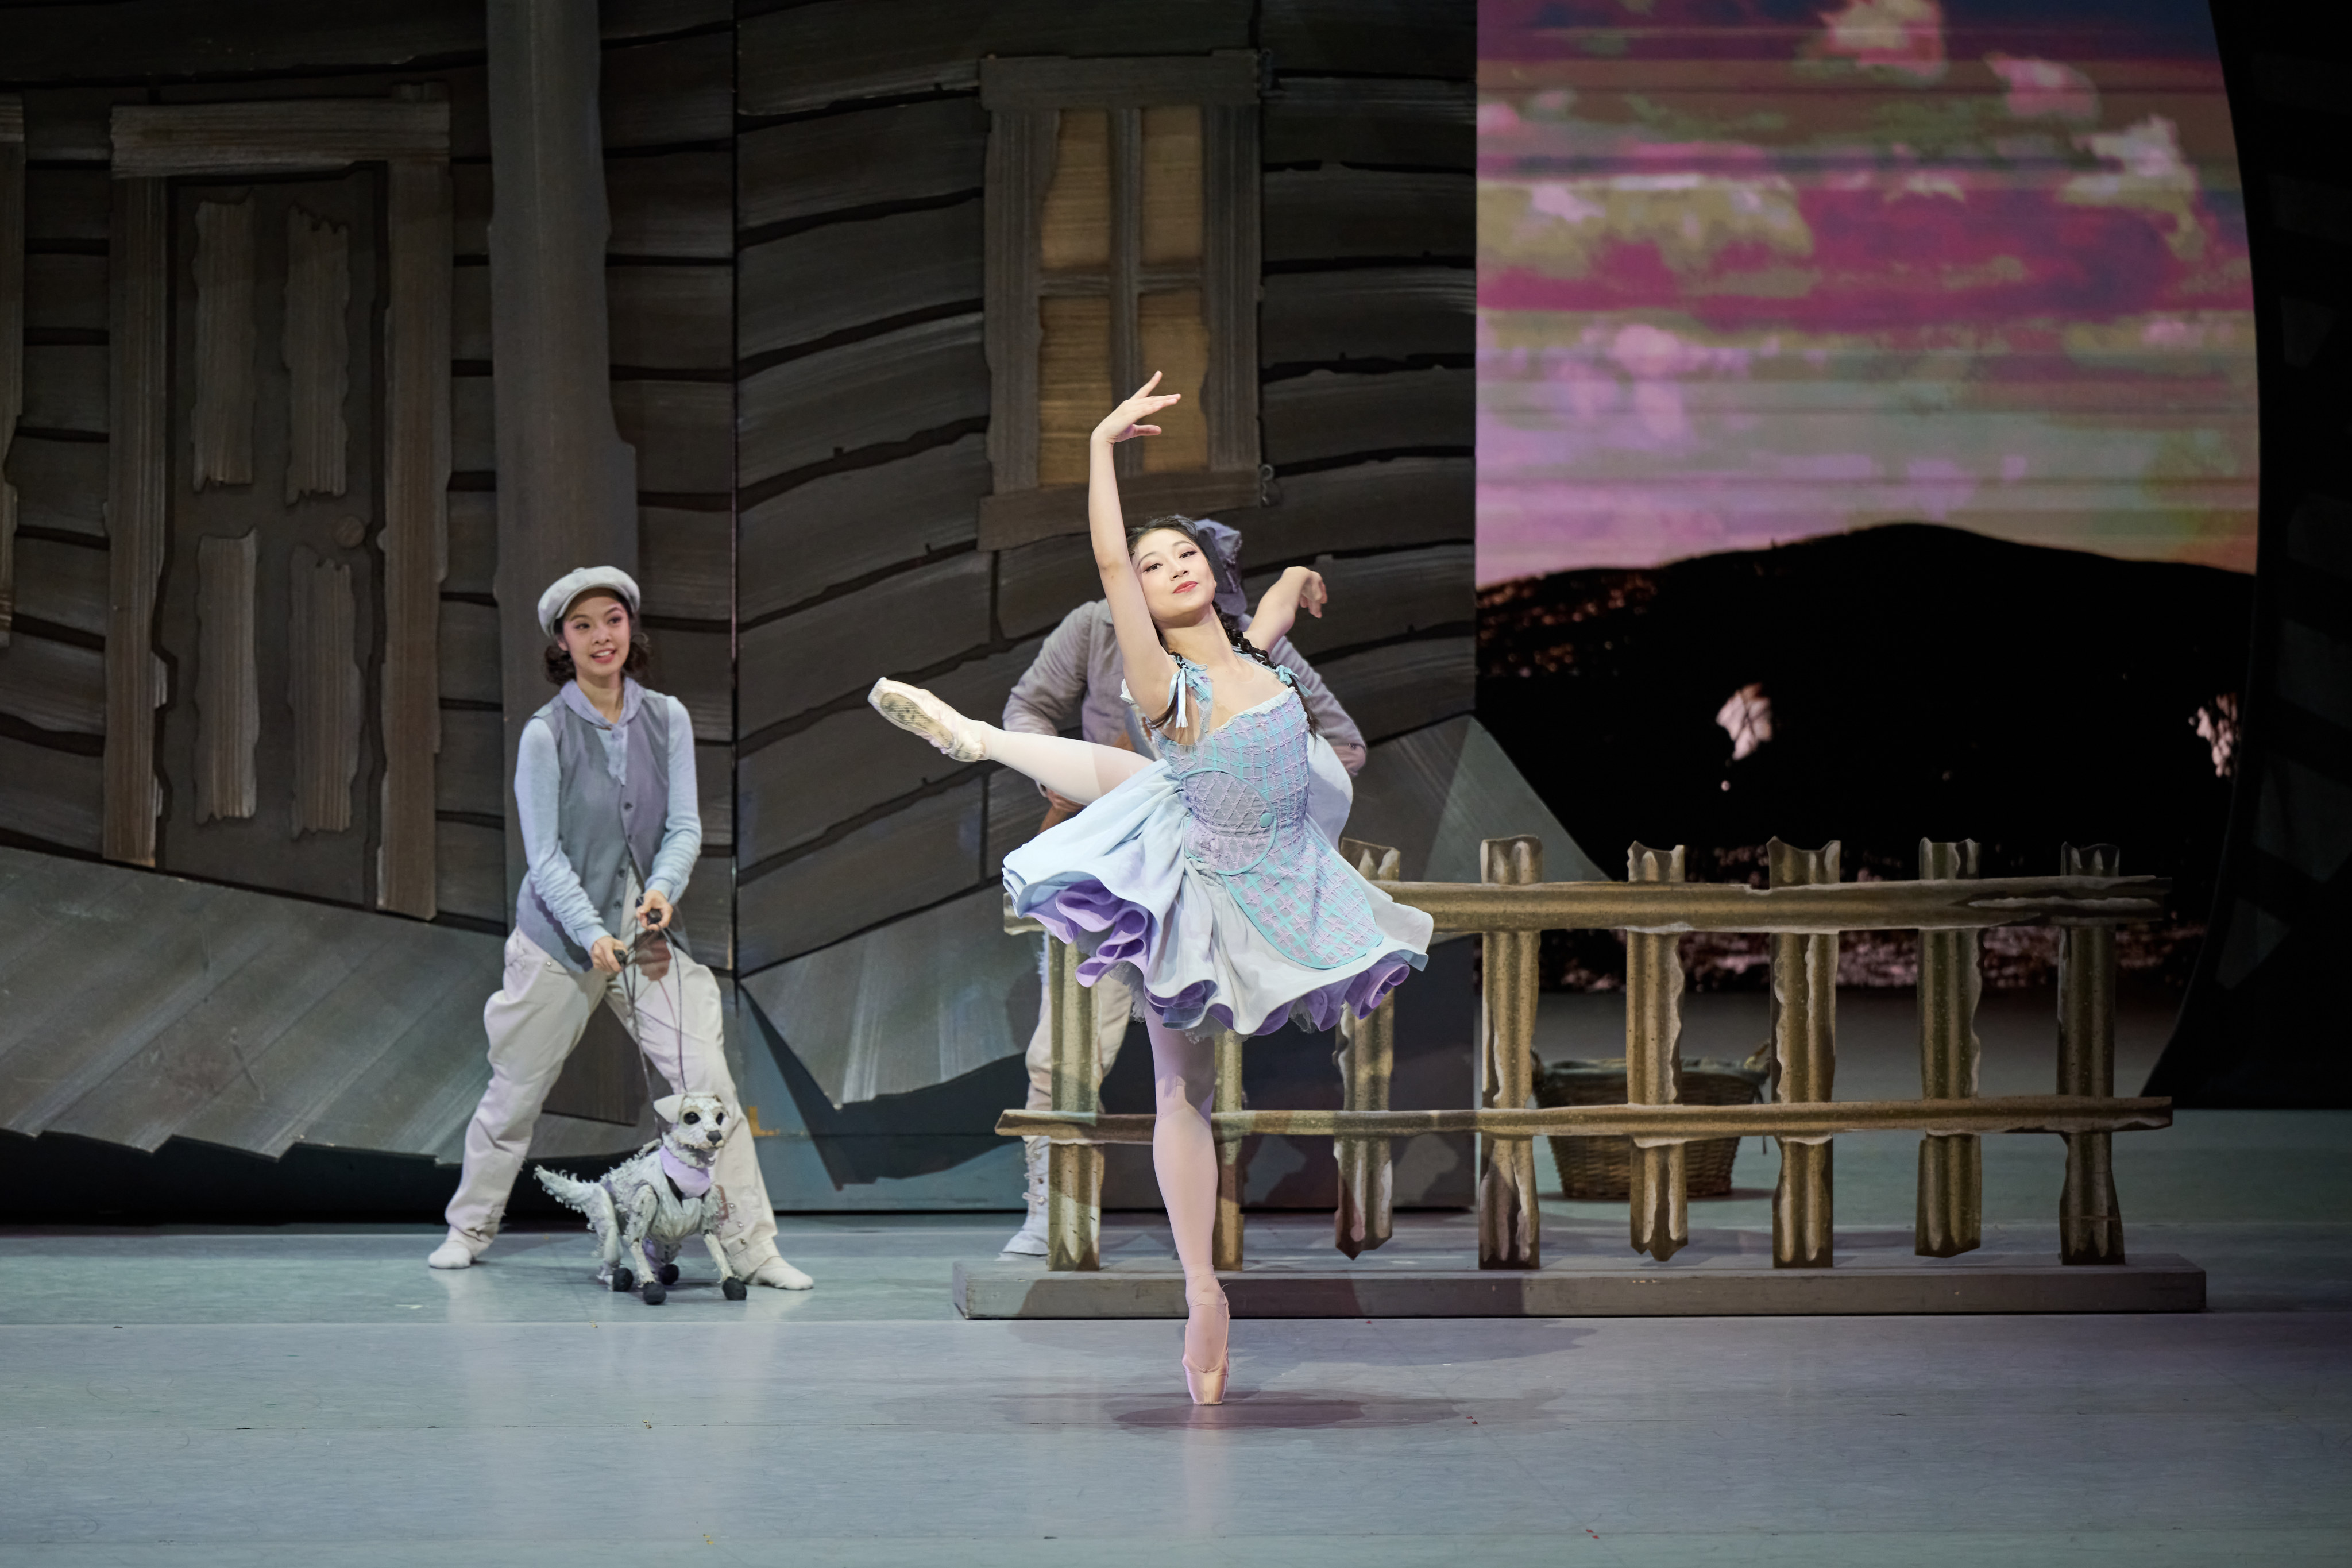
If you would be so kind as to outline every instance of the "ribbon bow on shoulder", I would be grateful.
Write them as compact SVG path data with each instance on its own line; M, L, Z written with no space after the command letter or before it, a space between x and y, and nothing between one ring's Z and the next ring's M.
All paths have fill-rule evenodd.
M1186 687L1205 705L1213 699L1213 684L1204 668L1180 656L1171 656L1173 667L1168 698L1162 710L1170 714L1166 728L1181 730L1187 721ZM1119 692L1122 700L1131 704L1135 701L1123 680Z

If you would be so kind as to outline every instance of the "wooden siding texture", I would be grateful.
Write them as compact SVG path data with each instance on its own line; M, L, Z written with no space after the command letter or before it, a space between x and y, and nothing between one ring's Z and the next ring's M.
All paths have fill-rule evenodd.
M976 97L956 97L802 120L744 133L738 143L739 198L735 225L747 232L858 209L979 194L989 124Z
M733 490L735 487L734 34L721 28L605 49L601 93L613 230L605 278L615 423L622 439L635 447L640 504L637 571L654 658L647 682L683 702L693 727L704 852L681 910L698 958L722 971L732 969L733 748L735 727Z
M499 939L230 888L0 848L0 888L52 914L0 943L0 981L11 996L11 1028L0 1044L0 1124L17 1133L68 1132L151 1150L176 1133L273 1157L303 1138L351 1147L450 1157L488 1077L478 1021L481 1000L498 983ZM136 943L120 940L126 927L147 933Z
M1332 556L1333 613L1297 633L1370 731L1389 735L1469 710L1470 679L1475 9L1467 4L1196 4L1121 21L1054 6L937 0L891 11L827 0L745 19L737 29L739 138L737 609L741 628L738 795L740 946L745 974L948 897L963 876L981 888L1043 813L1034 787L992 770L984 784L875 720L856 699L877 673L989 689L966 710L993 720L1036 638L1099 589L1082 538L970 554L975 503L991 487L983 441L990 373L981 354L981 204L987 120L975 97L981 55L1189 54L1265 43L1276 73L1262 118L1266 268L1262 289L1260 420L1279 500L1239 522L1254 570Z
M742 300L737 352L741 360L755 360L911 314L976 309L982 292L982 203L972 200L817 226L745 247L736 273Z
M606 276L611 360L614 365L650 371L726 371L732 366L732 276L726 267L633 264L608 267Z
M1376 742L1469 712L1475 700L1473 621L1475 7L1466 0L1266 0L1259 31L1276 72L1265 108L1265 255L1261 327L1261 420L1280 500L1249 521L1246 559L1255 574L1291 563L1316 563L1334 590L1329 613L1292 633L1370 740ZM1384 753L1375 752L1363 784L1376 790Z
M988 55L1057 55L1195 54L1252 47L1250 0L1170 0L1143 13L1123 7L1075 6L1065 0L927 0L885 7L865 0L824 0L746 19L739 28L739 113L749 116L793 114L853 101L935 92L975 92L981 58Z
M60 128L61 95L37 89L26 94L25 153L37 164L24 175L22 399L14 438L6 443L6 480L17 490L13 569L14 618L8 643L0 648L0 826L14 842L95 855L103 846L102 749L107 709L104 643L109 626L113 562L104 526L110 469L109 364L111 304L105 244L110 232L111 195L104 124L112 92L90 100L100 134Z
M979 504L992 482L982 434L975 433L891 461L822 475L745 507L740 523L738 613L748 626L876 573L972 544Z
M1332 555L1333 612L1297 635L1370 737L1403 735L1470 710L1473 6L1465 0L1173 0L1145 14L1031 0L819 0L730 21L723 0L606 0L604 115L612 226L607 287L617 421L640 455L640 563L659 686L684 700L696 723L706 848L687 907L703 958L748 975L961 899L986 902L1003 854L1035 830L1043 802L1016 774L950 763L871 715L858 699L878 672L916 678L990 719L1047 629L1097 589L1082 540L1054 540L993 555L974 551L976 502L988 489L981 221L987 118L976 97L981 57L1266 50L1274 72L1261 122L1264 220L1259 411L1275 503L1242 518L1253 574ZM196 27L192 8L149 0L112 8L74 60L10 51L22 74L131 84L28 92L27 321L40 329L8 473L22 493L17 649L0 658L0 805L13 831L72 850L95 850L105 622L107 438L106 109L111 101L383 94L394 79L442 79L453 100L453 468L440 646L442 753L435 796L438 896L447 921L495 928L506 923L499 661L496 608L495 458L486 234L491 202L477 0L354 0L328 26L286 0L222 0ZM443 1152L478 1090L478 1040L433 1083L400 1087L371 1067L381 1111L333 1110L314 1126ZM1006 1037L939 1041L932 1064L881 1061L843 1081L899 1087L1020 1047ZM462 1045L479 996L452 1004ZM826 1048L869 1055L888 1042L837 1041ZM263 46L227 45L280 19ZM0 12L0 48L26 26Z
M640 509L639 582L645 596L644 611L649 616L726 624L734 614L733 572L734 524L730 510L697 510L649 505Z
M96 637L104 636L108 605L108 557L106 552L79 538L65 540L37 536L19 538L16 542L18 587L16 608L18 616Z
M865 587L747 629L742 636L741 723L746 735L865 689L878 674L924 672L988 641L988 586L992 563L989 557L970 552L887 576Z
M904 808L738 883L739 963L747 974L980 885L983 833L983 781L975 778L914 801Z
M746 376L739 389L738 477L740 488L758 492L765 482L819 463L938 433L961 434L957 428L987 418L989 377L982 349L982 318L977 311L923 322L792 359Z
M99 736L105 732L106 689L102 651L30 634L20 623L9 645L0 650L0 713L44 730Z

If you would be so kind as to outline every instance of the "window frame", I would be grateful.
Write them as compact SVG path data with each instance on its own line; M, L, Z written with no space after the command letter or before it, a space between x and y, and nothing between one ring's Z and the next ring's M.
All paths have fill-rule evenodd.
M1231 50L1203 56L1077 59L1052 57L983 59L981 71L982 101L992 116L984 187L985 270L984 344L991 373L990 456L994 490L981 501L979 548L995 550L1085 531L1084 486L1038 484L1040 301L1054 291L1039 256L1044 202L1054 174L1061 112L1101 109L1109 116L1111 159L1111 382L1129 389L1143 380L1136 300L1152 286L1174 281L1139 265L1143 108L1196 104L1202 112L1202 246L1198 275L1210 360L1201 395L1208 433L1208 469L1144 474L1136 447L1118 449L1122 495L1134 510L1211 513L1255 509L1263 504L1257 381L1257 311L1260 290L1260 115L1264 71L1259 50Z

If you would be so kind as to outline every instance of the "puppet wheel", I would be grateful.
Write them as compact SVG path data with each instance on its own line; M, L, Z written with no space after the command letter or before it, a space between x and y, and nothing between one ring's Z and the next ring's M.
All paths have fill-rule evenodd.
M645 1284L643 1289L643 1299L647 1305L659 1305L666 1301L667 1291L658 1279L648 1279Z
M740 1279L730 1278L722 1282L722 1290L727 1300L737 1301L744 1300L748 1293L745 1283Z
M613 1271L611 1288L616 1293L625 1293L635 1289L635 1280L633 1272L625 1267L616 1267Z
M658 1278L661 1283L666 1286L676 1284L680 1277L680 1269L675 1262L662 1265L658 1272Z

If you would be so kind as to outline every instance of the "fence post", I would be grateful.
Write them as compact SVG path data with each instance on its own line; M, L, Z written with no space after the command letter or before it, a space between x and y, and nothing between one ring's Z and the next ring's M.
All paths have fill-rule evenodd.
M1770 947L1771 1016L1777 1101L1823 1102L1833 1099L1835 994L1839 937L1835 932L1772 935ZM1774 1264L1780 1268L1829 1268L1833 1262L1832 1141L1802 1142L1782 1137L1780 1170L1774 1202ZM1818 850L1800 850L1775 838L1768 846L1770 887L1838 882L1841 845L1835 840Z
M1917 1004L1922 1096L1932 1099L1973 1099L1978 1093L1981 1046L1974 1024L1982 987L1979 933L1972 930L1919 931ZM1974 1135L1922 1138L1918 1150L1915 1252L1919 1256L1953 1257L1981 1246L1981 1141ZM1923 838L1919 844L1918 875L1921 879L1973 879L1980 876L1979 847L1975 840L1938 844Z
M1392 1235L1392 1144L1389 1139L1342 1138L1334 1140L1339 1187L1335 1221L1335 1247L1351 1258L1384 1244ZM1344 1008L1336 1035L1334 1059L1342 1081L1343 1109L1349 1110L1388 1110L1393 1062L1393 993L1370 1016L1360 1017ZM1340 852L1369 880L1396 880L1402 858L1397 848L1343 838Z
M2103 924L2073 925L2061 922L2058 963L2060 1033L2055 1089L2062 1095L2112 1096L2116 960L2114 927ZM2063 1263L2117 1266L2126 1261L2120 1214L2113 1176L2111 1132L2066 1134L2067 1157L2060 1217ZM2075 846L2062 846L2062 875L2118 877L2119 851L2114 845Z
M1484 1103L1489 1107L1524 1109L1532 1094L1532 1042L1537 1000L1539 932L1482 932L1484 983L1482 1040ZM1480 1134L1479 1264L1482 1268L1535 1268L1540 1266L1540 1229L1532 1137L1500 1137ZM1484 840L1480 853L1483 883L1522 885L1541 881L1542 846L1538 837L1521 836Z
M1244 1134L1222 1132L1217 1139L1218 1175L1218 1202L1213 1235L1213 1268L1219 1271L1237 1271L1243 1268L1244 1237L1240 1155ZM1244 1037L1235 1030L1226 1029L1218 1032L1215 1058L1216 1081L1213 1106L1216 1111L1238 1111L1244 1108Z
M1335 1214L1335 1247L1351 1258L1384 1244L1392 1235L1392 1141L1383 1138L1342 1138L1334 1140L1339 1178L1338 1205ZM1335 1056L1343 1081L1343 1109L1350 1110L1387 1110L1393 1057L1393 994L1367 1016L1360 1017L1350 1009L1343 1009L1338 1030Z
M1627 1104L1664 1105L1678 1102L1680 1015L1685 976L1675 935L1626 932L1626 1031ZM1632 1248L1664 1262L1688 1240L1686 1144L1631 1149L1629 1205ZM1681 882L1685 877L1685 848L1657 852L1636 843L1628 849L1628 879L1634 882Z
M1099 1109L1093 991L1079 983L1077 970L1083 955L1069 944L1047 936L1047 993L1050 1013L1053 1110L1093 1112ZM1096 1144L1051 1142L1047 1164L1047 1264L1049 1270L1098 1270L1103 1152Z

